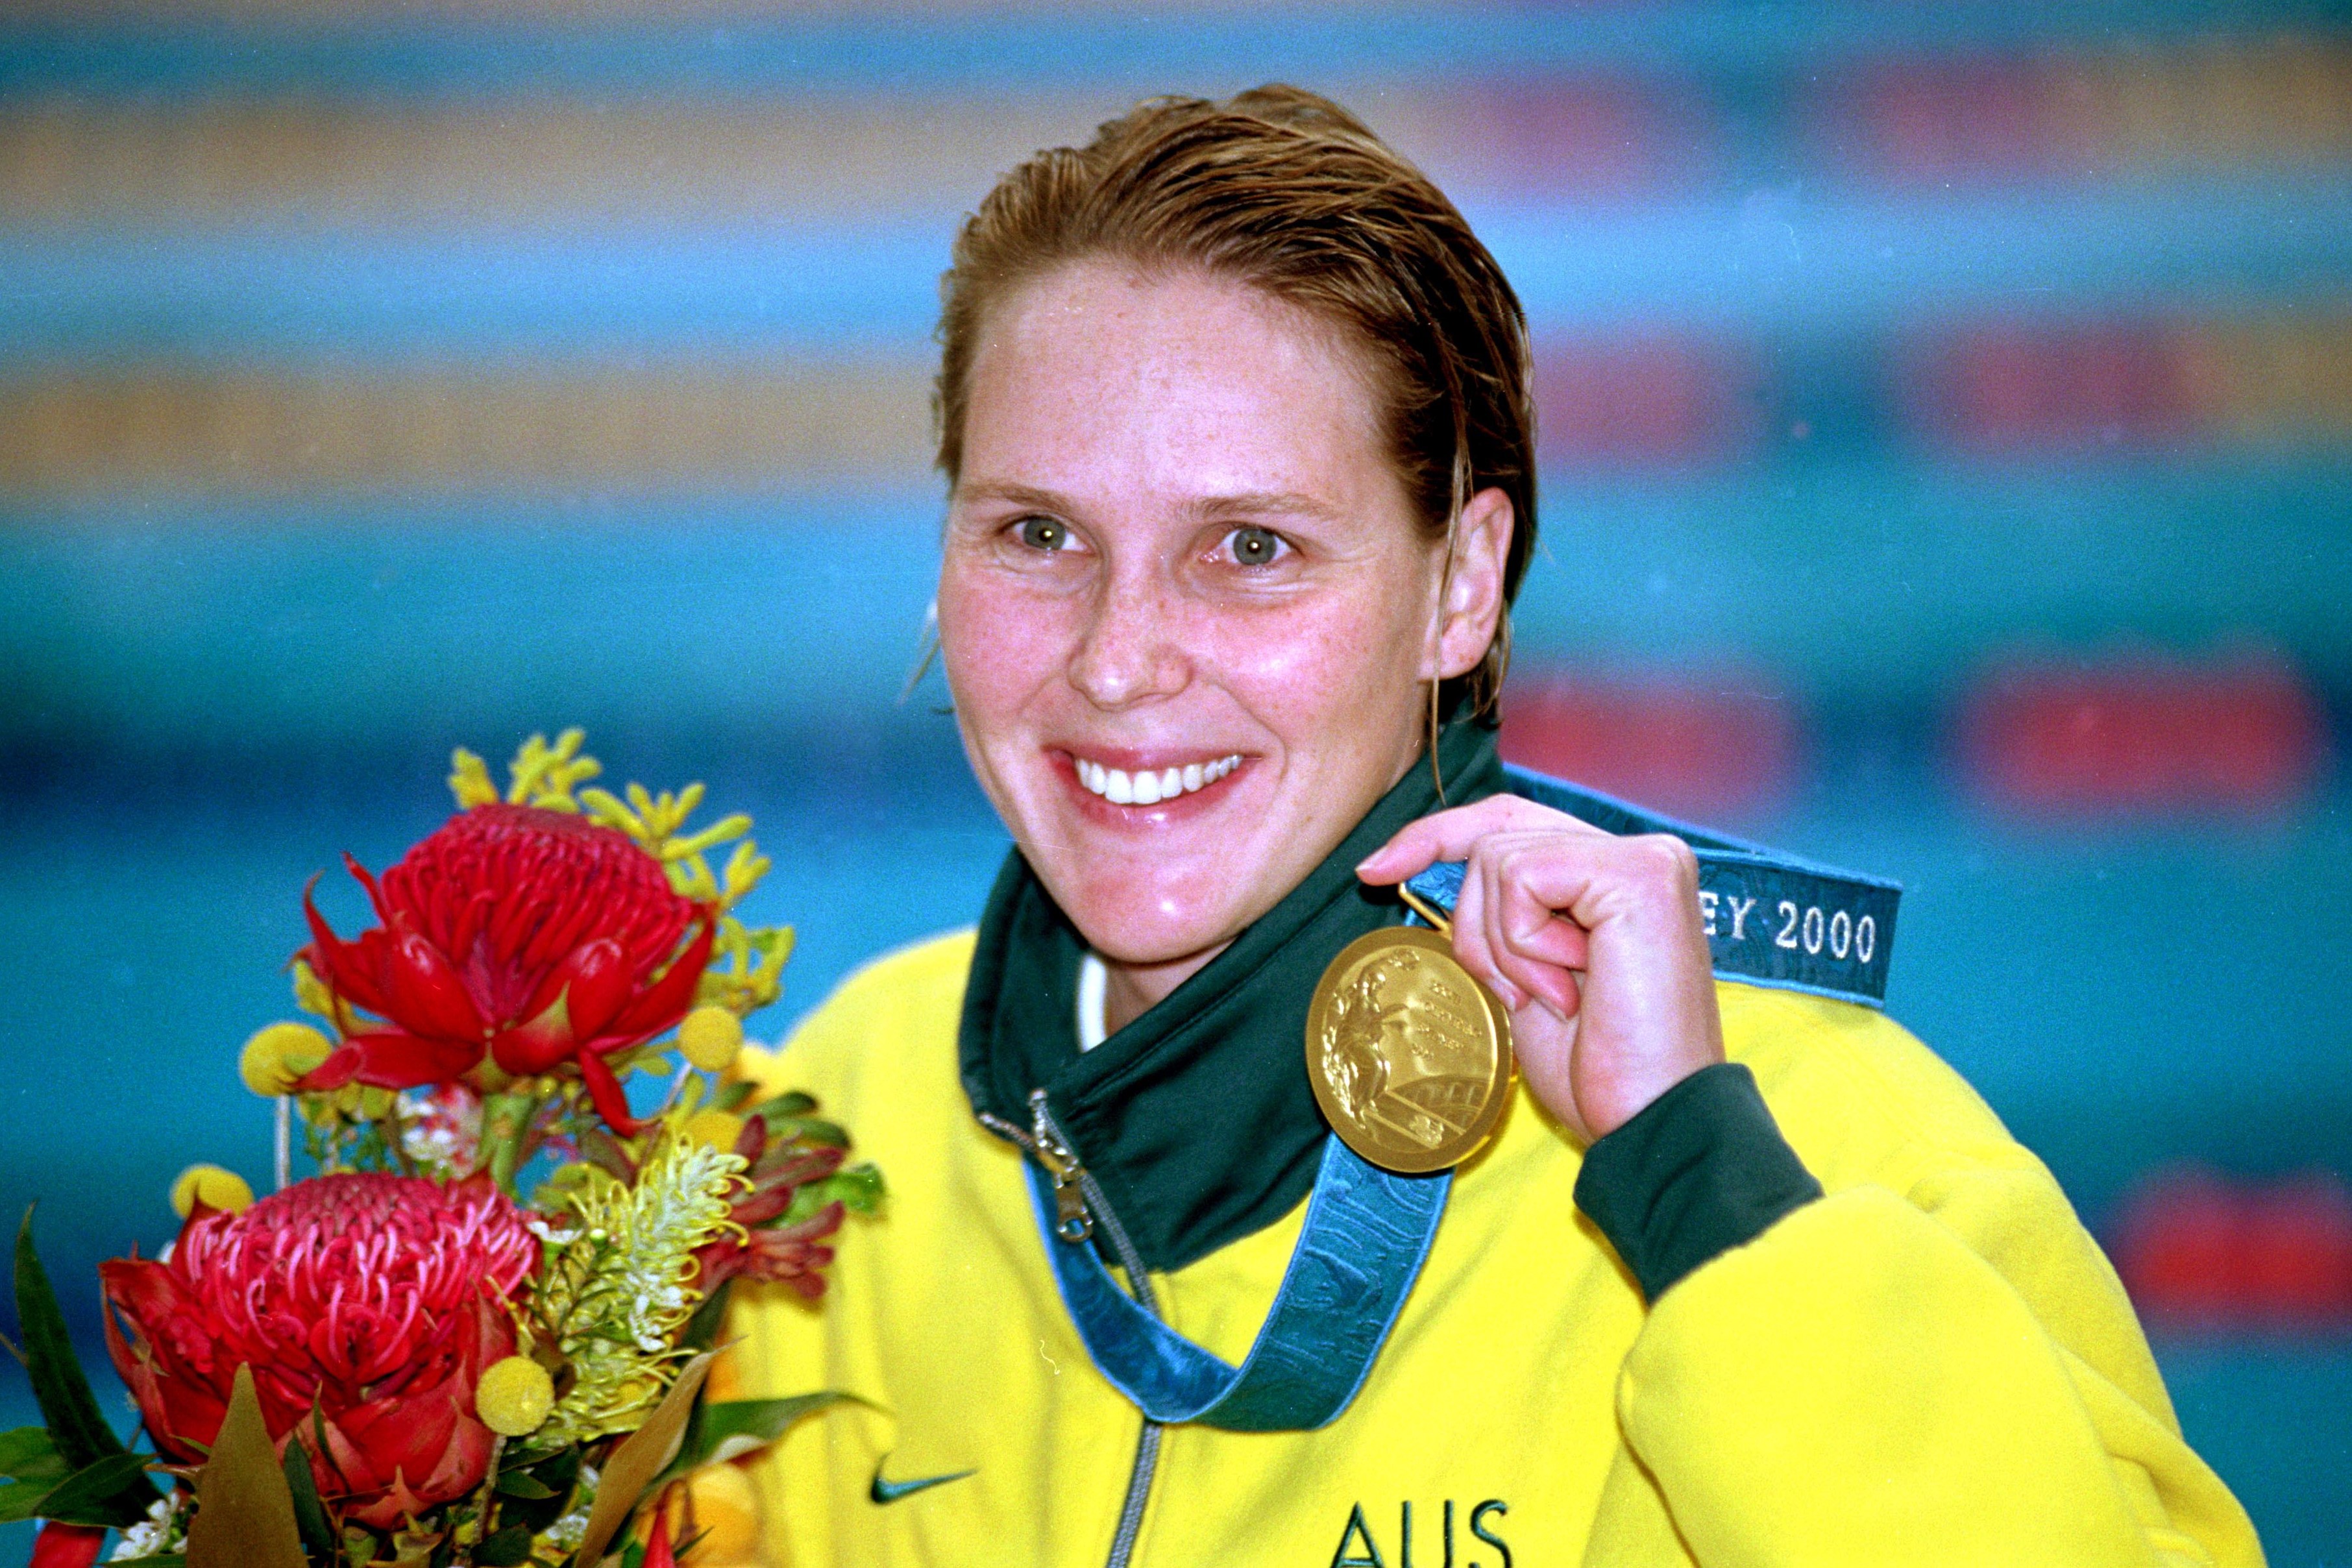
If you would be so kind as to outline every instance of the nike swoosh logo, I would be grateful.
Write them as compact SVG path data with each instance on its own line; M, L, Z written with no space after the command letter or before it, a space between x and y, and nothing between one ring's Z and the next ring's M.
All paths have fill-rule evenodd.
M886 1505L934 1487L968 1478L977 1472L971 1469L903 1481L888 1481L884 1477L882 1472L887 1455L878 1463L869 1487L869 1500L877 1505Z

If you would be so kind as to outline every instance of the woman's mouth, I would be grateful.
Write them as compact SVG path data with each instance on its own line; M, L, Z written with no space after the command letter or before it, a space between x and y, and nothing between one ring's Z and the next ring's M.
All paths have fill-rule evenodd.
M1118 769L1073 754L1073 770L1079 784L1089 793L1117 805L1153 805L1192 795L1226 777L1244 760L1238 752L1156 769Z

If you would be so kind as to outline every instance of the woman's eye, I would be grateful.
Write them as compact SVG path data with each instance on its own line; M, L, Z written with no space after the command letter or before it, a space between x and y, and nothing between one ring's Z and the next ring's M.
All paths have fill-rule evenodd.
M1236 528L1228 537L1227 544L1234 562L1246 566L1257 566L1272 563L1281 553L1285 545L1280 536L1268 530L1254 526Z
M1056 552L1066 548L1070 541L1067 527L1053 519L1032 517L1023 520L1020 525L1020 536L1024 544L1039 551Z

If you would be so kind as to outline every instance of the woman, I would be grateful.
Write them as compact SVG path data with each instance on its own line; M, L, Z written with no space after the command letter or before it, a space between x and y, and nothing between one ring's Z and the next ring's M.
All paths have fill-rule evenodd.
M1160 100L1009 174L962 231L945 294L940 460L951 486L938 604L940 647L971 765L1017 842L977 929L887 957L848 982L756 1076L808 1086L854 1125L894 1186L887 1222L852 1229L822 1312L772 1300L740 1304L730 1397L832 1386L872 1400L803 1424L759 1474L770 1557L801 1563L2255 1563L2260 1553L2237 1504L2184 1445L2127 1301L2053 1183L1947 1068L1870 1008L1711 973L1726 913L1681 837L1606 833L1528 797L1497 763L1490 718L1536 522L1525 323L1506 280L1444 196L1334 104L1271 88L1223 103ZM1523 1077L1487 1142L1447 1178L1389 1176L1334 1143L1300 1049L1319 976L1349 942L1405 919L1396 885L1463 861L1451 951L1507 1008ZM1104 1261L1143 1272L1149 1311L1109 1282Z

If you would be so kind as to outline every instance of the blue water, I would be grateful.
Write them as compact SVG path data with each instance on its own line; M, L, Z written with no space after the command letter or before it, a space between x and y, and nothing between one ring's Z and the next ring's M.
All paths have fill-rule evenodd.
M2093 0L2039 5L1902 6L1846 3L1794 10L1727 0L1686 0L1684 4L1596 8L1407 5L1194 7L1178 26L1156 16L1095 11L954 10L933 21L918 13L739 15L718 26L693 16L672 23L636 18L595 27L561 22L420 20L398 28L305 18L301 26L22 24L0 31L0 88L104 95L300 91L433 98L520 92L718 93L888 86L928 90L1114 85L1130 91L1226 92L1262 79L1414 79L1438 74L1697 67L1733 76L1764 67L1820 66L1862 51L2019 47L2112 39L2121 21L2140 39L2334 19L2325 0L2140 1L2126 13Z
M474 226L418 233L321 227L305 219L68 231L0 226L0 353L21 363L228 364L425 361L492 355L551 366L643 355L845 353L862 359L924 358L954 215L952 208L827 225L584 223L555 233ZM1674 321L1716 331L1915 330L1922 321L2014 309L2023 294L2034 317L2112 308L2119 296L2161 310L2225 293L2240 305L2328 300L2352 262L2352 187L2332 172L2249 186L2210 179L2158 182L2118 192L1945 195L1936 201L1787 191L1759 211L1721 194L1631 210L1511 197L1465 204L1519 293L1536 335Z

